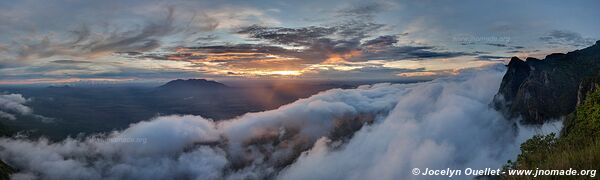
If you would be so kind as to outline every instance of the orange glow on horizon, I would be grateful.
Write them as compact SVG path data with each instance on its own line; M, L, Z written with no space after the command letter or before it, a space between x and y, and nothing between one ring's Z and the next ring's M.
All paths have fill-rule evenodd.
M397 74L397 76L404 77L412 77L429 76L433 76L438 75L437 73L433 72L406 72L408 73L403 73Z
M351 58L360 56L362 53L362 52L357 50L353 50L348 53L344 54L340 54L334 53L329 55L328 59L327 59L322 63L325 64L337 64L347 62L348 59L352 59Z

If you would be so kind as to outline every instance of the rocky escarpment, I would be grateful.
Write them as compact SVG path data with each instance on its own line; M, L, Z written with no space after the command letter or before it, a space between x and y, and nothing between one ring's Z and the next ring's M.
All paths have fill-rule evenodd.
M509 63L507 72L503 78L498 94L494 98L494 106L510 117L522 117L524 122L529 123L542 123L546 120L566 115L573 111L577 105L580 88L592 88L586 87L584 79L600 75L600 40L596 44L587 48L563 54L559 53L549 55L542 59L528 58L524 61L516 57L512 58Z
M599 90L600 90L600 76L598 76L594 77L584 78L580 84L578 90L577 102L577 106L581 105L588 95Z

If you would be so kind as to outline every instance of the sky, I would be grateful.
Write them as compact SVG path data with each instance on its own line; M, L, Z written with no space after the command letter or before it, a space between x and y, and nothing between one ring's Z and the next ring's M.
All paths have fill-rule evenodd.
M116 1L40 0L6 1L0 0L0 85L22 84L86 82L132 82L164 80L182 78L235 79L377 80L428 78L452 75L462 69L477 67L506 62L511 56L541 58L550 53L571 51L591 45L600 40L599 1L593 1L437 1L323 1L197 1L189 0L155 1L121 0Z

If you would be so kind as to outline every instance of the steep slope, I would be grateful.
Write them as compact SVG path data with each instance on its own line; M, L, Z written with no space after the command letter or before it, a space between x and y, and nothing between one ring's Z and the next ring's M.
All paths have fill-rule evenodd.
M10 179L10 174L14 173L15 171L11 166L7 165L4 161L0 160L0 180L6 180ZM0 136L9 136L10 134L10 130L4 125L0 123Z
M503 79L498 93L494 99L494 104L496 108L504 112L511 117L521 116L526 123L542 123L546 120L566 115L574 110L578 100L578 93L579 87L583 80L588 77L592 77L600 74L600 40L596 44L587 48L563 54L558 53L549 55L542 60L532 58L528 58L524 61L516 57L512 58L508 65L508 69Z
M2 161L0 161L0 180L6 180L10 179L10 175L15 172L14 168L11 167Z
M543 136L536 136L521 145L521 153L515 162L510 162L505 168L530 170L538 168L541 169L567 169L572 168L577 170L596 169L600 168L600 91L598 91L600 87L600 77L595 77L584 80L577 96L581 98L575 111L567 116L564 126L559 137L555 137L554 134ZM584 179L592 175L584 176L560 176L560 179ZM504 179L531 179L531 176L505 176ZM556 176L540 176L535 179L556 179Z

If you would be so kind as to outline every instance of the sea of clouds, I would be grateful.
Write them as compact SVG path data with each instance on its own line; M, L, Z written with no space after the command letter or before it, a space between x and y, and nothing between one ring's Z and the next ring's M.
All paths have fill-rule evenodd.
M505 67L500 65L462 71L458 75L415 84L384 84L366 85L353 89L333 89L297 101L274 110L247 114L233 119L216 122L199 116L185 115L164 116L133 124L126 130L80 138L71 138L58 142L50 142L46 139L32 140L20 138L0 138L0 158L21 171L11 176L16 179L262 179L447 179L442 176L415 176L410 172L414 168L447 169L482 168L498 168L518 154L520 143L541 130L537 128L520 127L514 120L507 120L489 105L499 86ZM474 178L461 176L454 179L469 179Z

